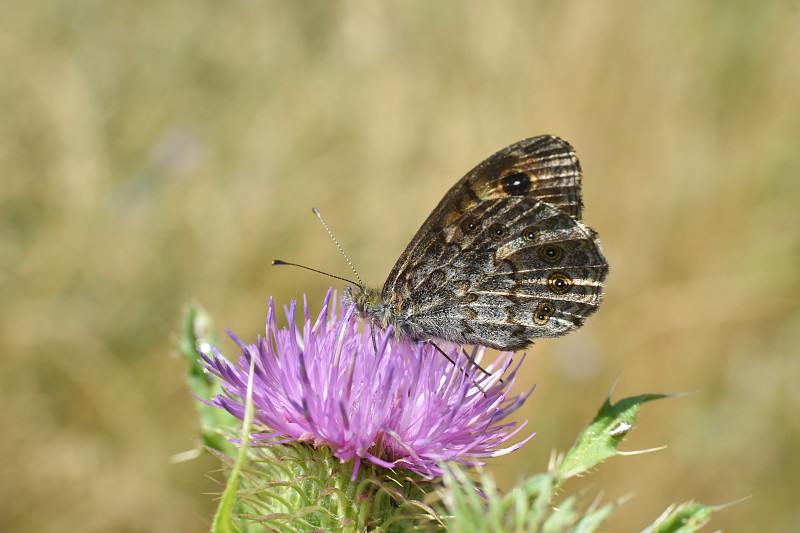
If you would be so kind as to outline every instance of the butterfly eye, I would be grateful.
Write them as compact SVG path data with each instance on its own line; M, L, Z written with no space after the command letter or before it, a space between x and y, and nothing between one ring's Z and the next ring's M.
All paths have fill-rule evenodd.
M473 220L467 219L462 222L460 226L462 230L465 234L473 234L477 233L480 229L480 225Z
M560 272L556 272L548 278L548 285L551 291L557 294L562 294L568 292L572 284L572 280L565 274Z
M519 172L503 177L501 180L501 186L505 194L512 196L524 196L530 192L532 183L530 177L524 173Z
M541 247L538 252L539 257L544 261L548 263L558 263L562 259L563 255L563 250L559 247L553 244L549 244Z
M531 226L524 229L522 233L525 239L532 241L534 241L538 238L539 234L539 232L535 227Z
M506 227L500 224L494 224L489 227L488 231L490 236L493 240L499 240L503 239L506 235L507 231Z
M537 307L536 311L534 315L534 321L540 325L544 325L549 319L555 311L554 305L551 303L546 301L542 301Z

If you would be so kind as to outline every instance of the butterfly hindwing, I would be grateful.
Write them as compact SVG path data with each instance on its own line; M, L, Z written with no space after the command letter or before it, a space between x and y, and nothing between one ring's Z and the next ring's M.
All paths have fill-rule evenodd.
M401 323L424 324L424 329L438 338L469 344L477 344L500 348L520 349L536 338L557 336L577 327L600 304L601 284L607 268L592 231L562 211L532 197L505 197L479 202L442 231L443 239L429 239L419 255L430 260L416 263L399 272L394 289L404 303L400 311Z

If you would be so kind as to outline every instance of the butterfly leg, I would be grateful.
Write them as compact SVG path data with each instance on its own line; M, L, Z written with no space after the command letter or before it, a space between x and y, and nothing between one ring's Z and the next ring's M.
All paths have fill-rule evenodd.
M371 320L370 321L370 327L372 340L373 342L374 352L377 357L378 354L378 350L375 333L375 320L373 319Z
M468 356L467 360L478 369L486 376L492 376L492 374L485 369L476 362L475 358L477 347L474 347L472 355ZM502 378L499 378L499 382L502 383L504 382ZM463 346L461 346L459 350L463 351Z
M433 346L440 353L452 364L457 367L456 362L445 352L432 340L428 339L430 340L423 341L427 344L429 344Z
M457 366L455 361L434 342L431 340L427 340L426 343L430 344L446 358L450 362L455 366ZM468 361L480 370L483 374L487 376L493 375L476 363L472 357L467 357ZM460 352L464 347L459 347Z
M430 340L422 341L431 345L449 361L455 367L464 374L467 375L467 371L463 368L459 367L454 360L433 341L429 339ZM472 357L468 357L468 361L486 375L490 376L493 375L477 364ZM486 392L478 382L473 379L473 383L479 391L480 390L486 397ZM459 347L460 352L464 347Z

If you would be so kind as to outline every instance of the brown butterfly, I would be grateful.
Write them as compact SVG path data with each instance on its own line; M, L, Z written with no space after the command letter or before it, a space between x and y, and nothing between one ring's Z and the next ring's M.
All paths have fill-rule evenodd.
M581 166L571 145L556 136L545 135L519 141L490 156L459 180L448 192L425 221L393 267L381 291L359 285L346 287L345 300L355 305L362 317L384 329L391 325L397 337L413 341L442 340L507 350L521 350L537 338L561 336L576 328L598 308L608 267L595 232L581 221Z

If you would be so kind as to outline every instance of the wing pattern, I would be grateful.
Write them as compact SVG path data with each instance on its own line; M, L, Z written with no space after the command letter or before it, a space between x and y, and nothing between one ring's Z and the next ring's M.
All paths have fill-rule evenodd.
M448 192L417 233L393 268L381 292L381 297L392 309L392 322L400 335L416 340L434 338L511 350L523 348L537 338L559 336L581 325L586 317L598 308L602 295L602 284L608 268L594 231L581 222L581 166L571 146L557 137L542 136L521 141L498 152L474 168Z

